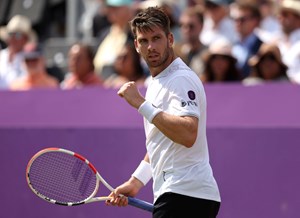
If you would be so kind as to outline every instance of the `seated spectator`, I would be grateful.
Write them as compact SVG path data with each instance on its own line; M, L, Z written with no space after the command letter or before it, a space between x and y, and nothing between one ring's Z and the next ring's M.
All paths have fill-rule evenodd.
M230 8L233 1L231 0L203 0L205 7L205 16L203 29L200 35L202 42L207 46L211 45L215 41L219 39L227 39L230 43L234 43L238 38L236 30L234 27L234 23L230 17Z
M0 37L5 43L7 47L0 51L0 88L4 89L8 89L11 83L15 80L25 75L26 75L26 71L23 67L22 62L23 64L23 54L22 52L25 45L27 42L36 40L36 34L32 28L30 20L26 16L16 15L12 17L6 26L0 28Z
M97 86L102 85L102 82L95 72L93 63L94 55L93 51L90 46L82 43L75 43L70 47L68 55L68 65L69 71L64 80L61 84L61 88L66 89L80 88L84 86Z
M263 44L260 49L256 55L249 59L249 64L252 68L252 71L249 77L245 78L243 81L243 85L252 85L261 84L267 82L289 82L289 79L287 75L287 66L283 63L280 51L277 45L271 44Z
M236 60L233 56L231 52L232 48L231 43L225 40L218 40L210 46L208 52L204 55L205 65L204 73L199 78L205 83L228 82L236 82L241 80L241 75L239 71L236 66Z
M287 65L288 69L287 73L290 80L300 85L300 0L283 0L279 6L279 20L281 24L283 35L274 43L278 44L280 50L283 58L283 62Z
M261 14L259 9L257 5L250 2L245 1L245 2L241 1L241 2L238 1L234 7L234 12L232 15L235 22L235 26L239 36L239 40L233 45L232 53L237 60L237 65L242 74L243 78L247 77L250 73L250 66L248 65L248 61L251 57L257 53L260 47L263 42L258 31L260 25L261 19Z
M202 58L202 54L207 50L207 46L203 45L203 44L200 40L199 36L202 30L204 19L203 12L202 8L197 6L193 6L195 7L190 7L183 11L181 15L179 20L181 32L181 41L177 42L175 40L174 49L175 53L193 70L199 75L203 72L203 68L204 64Z
M108 20L111 24L108 31L106 31L104 36L101 37L102 41L98 47L95 55L94 60L95 71L100 78L104 80L110 76L103 73L103 68L106 66L112 66L115 60L121 49L128 39L133 40L131 32L128 23L132 18L135 12L132 6L134 0L105 0L106 8L107 12L106 12Z
M139 85L144 86L144 83L146 78L146 74L142 66L141 61L140 55L136 52L134 45L132 41L128 41L123 47L123 48L120 53L117 57L112 69L114 71L112 75L104 81L104 86L110 88L119 88L125 83L130 81L134 81Z
M55 78L49 75L48 75L44 58L40 46L35 43L27 43L24 48L24 53L23 51L24 59L23 63L25 67L26 73L25 75L12 81L9 88L12 90L27 90L35 88L59 88L59 81Z

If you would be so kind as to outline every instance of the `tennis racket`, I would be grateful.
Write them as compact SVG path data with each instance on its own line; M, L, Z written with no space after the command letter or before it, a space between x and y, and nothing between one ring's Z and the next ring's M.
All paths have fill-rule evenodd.
M111 192L115 189L107 183L101 176L96 169L87 159L80 155L71 151L59 148L48 148L38 152L32 157L27 166L26 175L27 182L30 188L36 195L50 203L66 206L72 206L81 205L87 203L109 200L111 199L109 196L95 197L98 191L99 185L101 183L105 185ZM128 197L128 204L147 211L152 212L153 208L152 204L132 197Z

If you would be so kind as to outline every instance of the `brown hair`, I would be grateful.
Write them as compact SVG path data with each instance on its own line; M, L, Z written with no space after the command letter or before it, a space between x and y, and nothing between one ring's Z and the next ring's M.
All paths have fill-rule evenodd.
M137 38L137 31L142 32L146 32L154 30L151 28L155 27L158 27L162 29L166 34L167 35L171 32L170 29L170 20L168 16L166 14L161 7L150 7L138 13L133 20L130 21L131 30L135 39Z

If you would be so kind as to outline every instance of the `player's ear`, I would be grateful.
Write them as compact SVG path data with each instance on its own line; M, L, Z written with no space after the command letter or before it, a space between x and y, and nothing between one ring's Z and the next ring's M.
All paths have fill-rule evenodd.
M168 36L169 47L172 47L174 43L174 37L173 33L169 33Z
M134 42L135 48L138 54L139 52L140 54L140 51L137 45L137 42L135 38Z

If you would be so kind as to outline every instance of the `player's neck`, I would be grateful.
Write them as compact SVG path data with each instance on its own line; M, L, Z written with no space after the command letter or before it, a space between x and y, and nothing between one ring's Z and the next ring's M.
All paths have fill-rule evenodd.
M165 63L157 67L154 67L149 69L152 76L153 77L157 76L159 74L169 66L177 57L175 54L173 49L170 50L170 54L169 56L165 62Z

